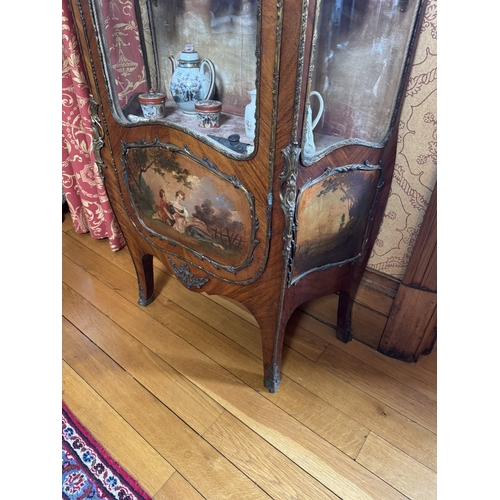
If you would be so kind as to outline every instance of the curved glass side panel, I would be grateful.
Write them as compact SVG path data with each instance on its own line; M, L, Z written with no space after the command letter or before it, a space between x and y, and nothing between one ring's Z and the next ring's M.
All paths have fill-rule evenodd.
M158 121L183 130L209 143L231 156L249 156L254 149L258 61L256 54L258 32L258 0L236 0L229 2L214 0L93 0L107 75L108 85L116 119L123 124L140 124Z
M318 0L311 62L309 70L308 93L304 123L302 151L305 162L310 164L331 150L347 143L355 143L382 147L389 131L394 113L404 67L420 2L416 0Z

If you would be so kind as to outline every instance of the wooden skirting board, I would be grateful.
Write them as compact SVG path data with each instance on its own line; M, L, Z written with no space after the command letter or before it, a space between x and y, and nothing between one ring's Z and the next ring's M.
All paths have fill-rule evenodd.
M353 308L351 330L352 337L358 341L391 357L409 362L416 362L420 356L429 354L434 346L437 334L437 294L432 291L407 286L396 279L373 270L367 269L357 294ZM333 294L303 304L297 309L332 328L332 335L335 335L335 323L338 301L338 294ZM402 307L408 307L409 304L414 306L411 314L401 314ZM403 306L403 301L407 301Z

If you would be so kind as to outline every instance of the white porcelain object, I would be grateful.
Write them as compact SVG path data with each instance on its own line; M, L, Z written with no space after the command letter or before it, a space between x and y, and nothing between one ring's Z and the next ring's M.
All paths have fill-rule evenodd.
M303 147L303 151L306 156L312 156L316 152L316 148L314 140L313 130L317 125L324 111L324 102L322 97L320 93L316 91L312 91L309 97L316 96L319 102L319 107L318 112L315 118L313 120L311 107L309 104L306 111L306 117L305 138Z
M216 74L214 65L210 60L206 59L201 60L198 53L194 49L193 45L187 44L180 56L178 62L173 56L169 56L172 66L172 78L170 84L170 88L173 99L184 113L193 115L196 114L194 106L195 102L212 99L215 88L215 82Z
M246 92L250 95L251 102L245 107L244 121L245 119L245 133L249 138L254 139L255 137L255 131L256 121L255 117L256 105L256 90L251 90Z
M203 101L199 101L195 103L195 108L198 122L198 126L202 128L218 128L220 124L220 116L222 107L222 103L220 101L212 100L207 100Z
M147 118L139 116L133 114L129 114L127 117L130 122L135 123L144 122L148 122L151 121Z
M140 93L138 97L144 117L150 119L163 119L165 112L165 101L166 95L160 92L156 92L152 89L150 89L149 92L141 94Z

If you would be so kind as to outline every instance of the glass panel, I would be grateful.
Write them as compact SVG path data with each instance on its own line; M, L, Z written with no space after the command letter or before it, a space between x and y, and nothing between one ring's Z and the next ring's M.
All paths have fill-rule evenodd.
M101 30L105 35L103 43L106 55L116 119L123 122L141 123L151 120L159 120L199 137L232 154L249 154L253 149L255 118L255 97L257 70L257 0L231 0L224 2L217 0L95 0L100 14Z
M304 122L303 158L310 163L328 150L349 142L382 146L390 126L412 29L415 22L419 2L415 0L406 1L402 0L319 0L316 17L314 45L308 85L309 104L306 108L306 118Z

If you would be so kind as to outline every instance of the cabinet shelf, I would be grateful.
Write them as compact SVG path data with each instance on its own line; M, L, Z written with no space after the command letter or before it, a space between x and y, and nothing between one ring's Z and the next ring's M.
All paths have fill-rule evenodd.
M154 123L159 123L182 130L189 134L206 142L227 155L240 159L245 159L254 151L254 140L246 135L245 128L244 117L222 111L220 115L219 127L213 128L203 128L198 126L198 121L196 115L189 115L180 110L176 104L172 99L165 100L165 114L164 118L152 121L144 119L136 94L122 111L125 118L129 123L136 123L143 125ZM247 153L239 153L214 139L212 137L226 139L233 135L238 135L240 138L239 142L247 145Z

